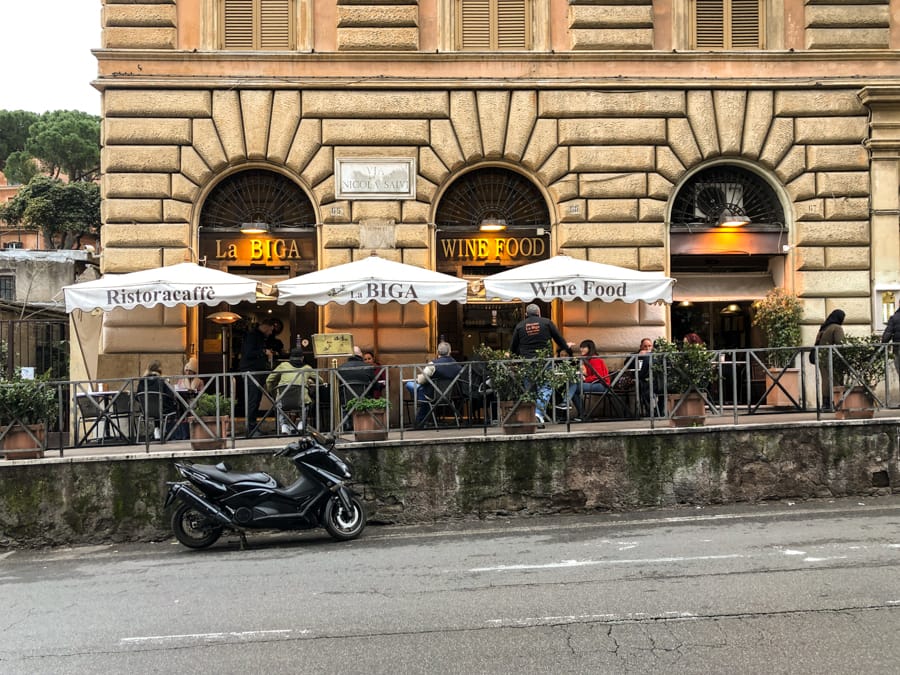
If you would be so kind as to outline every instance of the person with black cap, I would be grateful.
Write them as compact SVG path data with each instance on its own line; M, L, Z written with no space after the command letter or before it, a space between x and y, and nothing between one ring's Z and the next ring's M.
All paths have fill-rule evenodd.
M570 347L556 326L550 319L541 317L539 306L533 303L526 306L526 317L517 324L514 330L510 349L511 353L522 358L532 359L536 357L539 350L551 349L551 341L555 342L560 349L569 351ZM550 387L546 386L541 388L537 393L536 410L537 424L540 429L545 426L546 410L552 391Z

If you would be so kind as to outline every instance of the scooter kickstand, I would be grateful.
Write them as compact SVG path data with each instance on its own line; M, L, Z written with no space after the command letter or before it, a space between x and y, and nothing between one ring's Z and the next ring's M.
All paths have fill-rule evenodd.
M241 543L240 544L240 550L243 551L245 550L247 546L247 542L245 532L242 530L237 533L239 534Z

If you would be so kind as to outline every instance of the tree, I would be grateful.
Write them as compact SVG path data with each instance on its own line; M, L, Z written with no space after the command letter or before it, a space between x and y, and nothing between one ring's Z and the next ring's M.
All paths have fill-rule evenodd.
M49 244L55 248L71 248L83 234L100 232L100 197L98 184L88 182L65 183L59 179L40 176L21 188L16 196L0 209L0 219L6 220L8 224L41 231Z
M99 167L100 145L100 118L83 112L61 110L46 113L30 127L25 149L44 164L45 169L55 178L62 172L66 174L71 182L88 179Z
M35 160L25 150L19 150L10 154L5 163L4 173L10 184L27 184L33 178L40 173L40 168Z
M0 171L6 172L6 166L7 158L13 153L25 150L26 145L29 135L29 127L40 119L40 114L20 110L14 111L0 110Z

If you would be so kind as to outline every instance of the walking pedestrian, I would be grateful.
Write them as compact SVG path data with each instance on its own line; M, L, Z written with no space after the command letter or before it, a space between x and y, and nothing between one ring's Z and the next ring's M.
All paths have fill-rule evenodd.
M241 347L241 356L239 364L239 369L247 374L247 397L245 402L246 432L247 437L260 435L260 431L257 427L257 418L266 375L271 367L271 360L273 353L267 346L267 341L274 329L274 322L272 318L265 317L245 335Z
M817 357L817 361L821 379L822 393L822 409L828 411L833 410L833 387L843 385L843 369L839 363L833 363L839 358L832 350L821 352ZM819 329L815 342L817 346L829 346L840 345L844 338L843 324L845 317L845 311L836 308L828 316Z
M554 323L550 319L541 317L539 306L533 303L526 306L526 317L514 327L510 351L511 353L525 359L535 359L539 350L551 349L551 341L555 342L558 347L563 350L568 350L569 346ZM539 388L537 393L536 414L538 428L545 428L546 408L552 392L551 386L547 385Z

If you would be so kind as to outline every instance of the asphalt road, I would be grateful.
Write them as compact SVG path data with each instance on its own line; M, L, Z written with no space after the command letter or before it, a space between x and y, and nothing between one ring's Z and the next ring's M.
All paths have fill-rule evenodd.
M620 673L860 673L897 673L900 666L900 497L877 498L578 516L443 524L430 527L370 527L360 540L340 545L323 534L250 536L251 548L241 552L236 539L224 540L206 552L191 552L172 542L0 554L0 673Z

